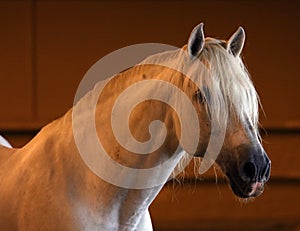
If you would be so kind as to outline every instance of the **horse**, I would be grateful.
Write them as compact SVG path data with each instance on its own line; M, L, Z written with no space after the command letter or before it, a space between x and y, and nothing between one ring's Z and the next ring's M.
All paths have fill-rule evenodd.
M152 230L152 224L148 208L167 180L171 178L174 171L182 169L184 160L195 158L208 159L207 163L214 162L227 177L232 190L237 197L244 198L257 197L263 192L264 184L269 180L271 162L261 144L258 127L259 99L248 72L243 63L241 55L245 39L245 32L241 27L226 41L204 36L202 22L192 30L186 45L175 51L164 52L147 58L139 64L119 73L104 83L97 83L94 88L85 95L63 116L47 125L27 144L21 148L0 147L0 224L1 230L140 230ZM97 146L92 141L92 133L97 135ZM134 102L140 95L144 95L143 102ZM98 148L99 142L105 153L100 154ZM130 134L130 139L120 131L122 129ZM88 149L89 154L82 153L82 146ZM124 108L119 111L116 104ZM125 98L118 100L122 93ZM221 137L221 146L217 141ZM165 99L160 102L159 97Z

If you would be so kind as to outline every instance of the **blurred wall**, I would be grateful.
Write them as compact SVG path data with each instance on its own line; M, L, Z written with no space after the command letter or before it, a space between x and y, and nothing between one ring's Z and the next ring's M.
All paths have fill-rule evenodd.
M85 1L81 0L43 1L10 0L0 2L0 109L0 133L10 140L14 146L22 146L45 124L62 115L72 104L76 89L82 77L92 64L108 53L128 45L146 42L164 43L179 46L184 45L193 27L200 22L205 22L205 35L227 40L240 24L245 28L247 37L243 55L256 87L260 95L266 116L260 117L265 130L263 134L265 146L272 160L272 177L264 194L253 202L245 204L237 203L224 180L215 185L213 173L207 174L201 182L192 178L180 186L166 186L153 205L151 211L156 230L213 230L251 230L255 229L292 230L299 226L300 214L298 203L300 192L299 148L300 144L300 102L299 98L300 72L298 67L300 50L299 39L300 20L298 2L293 0L261 1L227 1L163 0Z

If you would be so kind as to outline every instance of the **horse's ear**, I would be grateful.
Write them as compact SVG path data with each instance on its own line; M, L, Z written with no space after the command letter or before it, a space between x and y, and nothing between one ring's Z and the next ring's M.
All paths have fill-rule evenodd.
M203 23L201 23L195 27L191 33L188 42L188 53L191 58L196 57L200 54L203 48L204 44L204 38L203 27Z
M238 28L238 29L231 37L228 41L227 44L227 50L235 56L235 57L239 56L243 48L245 40L245 32L243 28L241 27Z

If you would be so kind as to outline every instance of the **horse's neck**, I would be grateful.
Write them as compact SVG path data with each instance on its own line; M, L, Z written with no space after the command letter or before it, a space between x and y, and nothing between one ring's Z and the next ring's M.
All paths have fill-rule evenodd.
M96 230L97 228L103 230L135 230L140 224L140 222L150 225L149 217L147 209L158 193L162 186L154 187L150 189L128 189L116 186L107 182L96 175L86 166L78 152L72 133L71 110L65 116L43 128L41 132L27 145L23 149L24 152L29 154L28 157L34 159L36 165L40 165L39 180L45 180L42 176L48 176L49 172L54 173L59 178L51 177L49 184L53 186L51 190L56 194L58 198L64 198L63 201L68 201L74 217L81 227L82 230ZM47 177L46 181L50 180Z
M161 189L162 185L152 187L145 189L134 189L118 187L102 179L92 172L84 163L76 146L73 133L72 124L72 109L66 115L43 130L40 135L45 142L38 145L42 146L47 146L52 144L56 147L47 150L48 155L55 156L55 164L61 166L52 166L53 168L58 167L62 172L65 181L67 191L66 195L83 226L93 225L107 229L116 229L131 230L136 228L139 223L148 214L145 214L149 206ZM107 148L112 159L116 160L119 164L133 168L149 168L161 163L170 157L170 156L175 151L174 146L179 144L174 138L175 132L166 138L166 145L149 155L134 155L126 150L116 142L110 127L111 106L116 96L100 97L110 95L122 86L114 84L109 88L109 92L105 92L99 97L100 99L95 112L96 118L95 120L99 138L104 147ZM133 135L142 141L149 139L148 128L149 122L154 119L160 119L168 123L172 123L172 114L167 114L168 110L163 106L151 101L146 105L140 107L132 116L131 126ZM144 117L144 120L139 119L146 115L140 114L147 109L147 105L153 107L159 112L149 117ZM85 119L86 113L81 113L79 121L82 121L81 132L85 134L85 138L89 140L89 132L85 131ZM91 99L95 97L91 92L79 102L79 105L89 105ZM128 180L125 172L121 174L124 179ZM170 173L176 165L176 162L167 173ZM166 125L170 127L176 127L171 124ZM148 177L151 178L157 177L149 175ZM164 176L167 179L169 175ZM146 181L151 179L143 179Z

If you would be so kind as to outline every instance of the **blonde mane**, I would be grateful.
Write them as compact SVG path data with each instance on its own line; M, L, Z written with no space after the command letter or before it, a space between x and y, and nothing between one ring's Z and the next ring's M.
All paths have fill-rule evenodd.
M201 68L197 67L195 68L189 64L193 70L183 70L190 67L185 67L187 58L186 45L181 49L160 53L147 58L139 65L148 64L154 64L168 67L177 70L182 71L182 73L192 73L192 76L188 76L198 86L200 91L209 105L209 109L208 113L220 123L228 123L228 113L225 112L233 113L243 123L248 123L255 128L257 128L258 120L258 115L259 99L249 74L242 60L239 56L235 57L223 47L224 41L210 38L207 38L203 49L200 55L197 59L201 61ZM178 78L173 81L183 81ZM182 89L188 92L190 89ZM227 110L223 111L225 107ZM195 60L190 62L195 62Z
M253 127L255 132L259 137L258 130L258 117L259 99L249 74L240 56L236 57L227 50L225 41L210 38L206 38L204 47L201 53L196 60L190 60L187 54L186 45L181 49L160 53L147 58L139 65L148 64L152 64L161 65L178 71L182 70L182 74L191 73L186 75L199 87L199 90L205 99L207 106L207 112L209 116L220 124L220 127L226 127L230 116L239 120L242 125ZM184 168L190 160L190 155L186 153L176 167L175 172L184 171ZM199 169L200 162L199 158L194 158L195 166L195 174ZM192 63L197 61L201 63L200 67L194 67ZM172 97L177 97L180 103L180 96L175 95ZM173 81L181 81L181 79L173 79ZM182 89L187 92L191 89ZM185 70L190 68L193 70ZM178 78L178 74L174 76Z
M220 102L224 101L225 105L228 107L229 111L235 113L242 123L250 123L255 128L257 128L258 120L258 111L259 99L249 74L242 60L239 56L235 57L224 48L222 44L225 42L209 38L206 41L204 48L199 58L206 66L207 64L211 77L202 85L207 87L210 91L210 96L213 100L210 106L215 110L215 114L218 118L222 117L224 105L220 105ZM205 95L205 90L201 92Z

